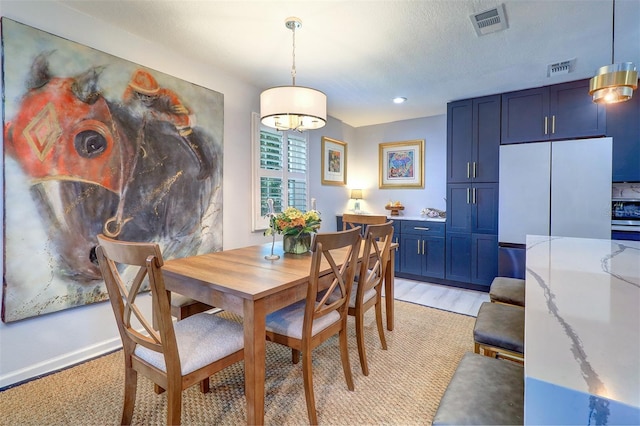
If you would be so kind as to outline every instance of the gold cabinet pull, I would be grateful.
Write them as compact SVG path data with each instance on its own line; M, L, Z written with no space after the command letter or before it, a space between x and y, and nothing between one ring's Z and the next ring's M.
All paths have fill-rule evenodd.
M422 240L422 253L424 256L425 252L425 240Z
M474 160L473 165L473 178L476 178L477 176L477 172L476 174L477 168L477 164Z
M548 118L546 115L544 118L544 134L547 135L548 133Z
M415 228L414 226L414 230L417 230L428 231L431 229L428 227L420 227L416 226Z
M417 253L419 256L420 252L420 240L417 240Z
M555 123L556 119L555 115L552 115L552 129L551 133L554 134L555 134Z
M467 204L470 204L470 188L467 188Z
M476 188L473 188L473 195L472 204L476 204Z
M470 178L470 164L471 163L467 162L467 179Z

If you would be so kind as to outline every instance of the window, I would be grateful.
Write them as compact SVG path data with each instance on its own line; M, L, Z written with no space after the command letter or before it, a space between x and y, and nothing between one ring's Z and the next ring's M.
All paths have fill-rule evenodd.
M309 182L308 171L308 148L307 135L292 131L288 132L281 132L260 125L258 115L254 113L254 141L253 145L254 161L254 176L253 183L254 187L253 230L265 229L268 225L268 221L264 217L268 212L267 199L271 197L274 201L274 211L279 212L288 206L292 206L304 211L307 207Z

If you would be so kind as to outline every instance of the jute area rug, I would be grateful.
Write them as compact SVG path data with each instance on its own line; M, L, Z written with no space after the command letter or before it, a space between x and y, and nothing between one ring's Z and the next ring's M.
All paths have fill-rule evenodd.
M368 377L362 374L358 358L353 318L349 318L350 340L350 360L356 391L347 390L341 366L337 338L331 338L313 352L313 377L319 423L327 425L420 425L430 424L443 394L463 353L473 350L473 330L474 318L396 300L395 329L386 333L388 350L382 350L377 335L373 311L366 313L366 344L370 373ZM123 395L123 376L122 351L113 353L0 393L0 425L119 425ZM240 362L211 377L211 393L202 394L195 385L183 393L182 421L184 425L240 425L246 422L244 390L244 363ZM267 342L265 397L265 423L272 425L308 425L301 366L291 364L291 351L287 348ZM153 384L143 376L139 376L133 423L139 425L161 425L166 423L166 396L153 393Z

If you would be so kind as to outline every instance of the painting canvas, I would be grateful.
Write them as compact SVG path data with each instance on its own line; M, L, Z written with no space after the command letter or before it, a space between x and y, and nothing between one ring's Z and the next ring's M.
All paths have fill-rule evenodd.
M223 95L219 93L2 17L3 71L3 116L4 244L2 321L10 322L105 300L108 296L96 261L95 250L99 233L125 241L151 241L159 243L166 259L222 250Z
M414 140L410 141L383 143L379 145L379 188L424 188L424 140Z

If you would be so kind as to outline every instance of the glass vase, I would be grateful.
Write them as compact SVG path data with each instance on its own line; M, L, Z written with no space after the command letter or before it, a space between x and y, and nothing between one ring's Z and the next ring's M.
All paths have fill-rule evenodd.
M311 242L311 235L308 233L302 233L298 236L292 235L283 235L283 249L285 253L297 254L301 254L306 253L310 250Z

